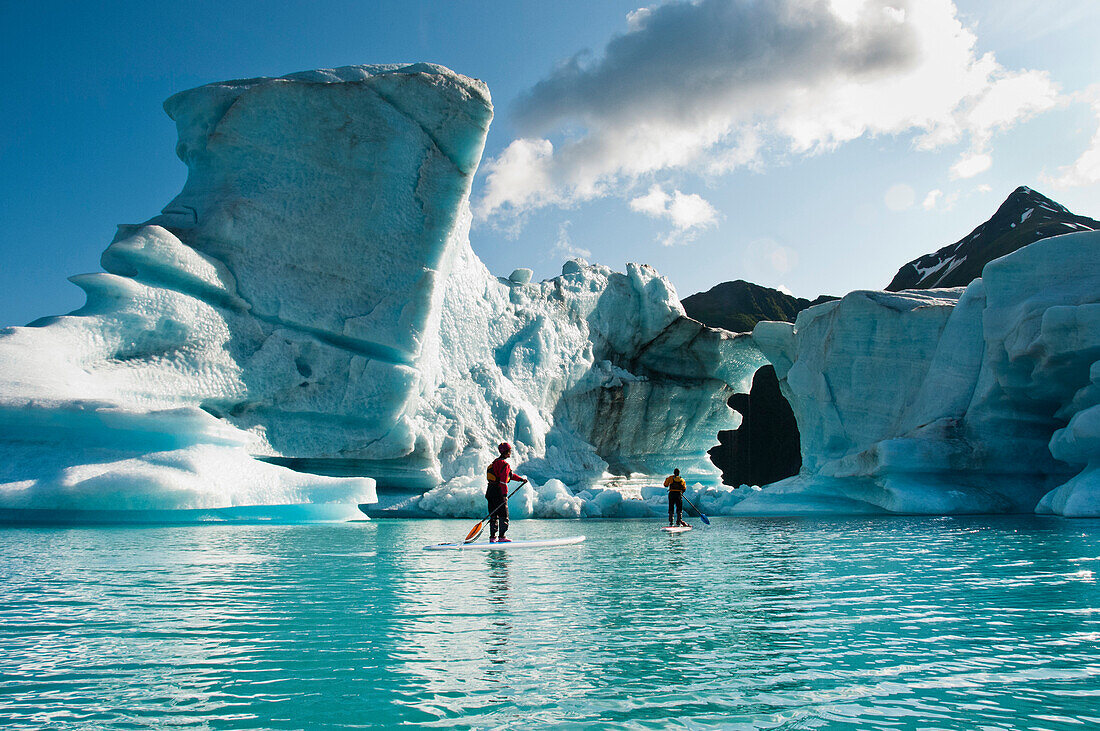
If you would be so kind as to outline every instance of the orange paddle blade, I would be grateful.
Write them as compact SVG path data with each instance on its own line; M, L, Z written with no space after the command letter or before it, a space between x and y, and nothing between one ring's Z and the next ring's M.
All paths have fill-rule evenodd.
M481 532L484 521L482 521L475 525L473 529L469 532L464 540L464 543L467 543L473 540Z

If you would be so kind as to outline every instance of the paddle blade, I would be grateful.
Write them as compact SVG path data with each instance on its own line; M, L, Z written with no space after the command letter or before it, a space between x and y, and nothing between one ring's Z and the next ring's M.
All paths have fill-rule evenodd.
M472 530L468 533L463 542L465 543L469 543L475 540L480 534L483 529L484 521L481 521L475 525Z
M702 512L696 505L689 500L687 500L689 506L694 509L702 521L706 525L710 525L710 520Z

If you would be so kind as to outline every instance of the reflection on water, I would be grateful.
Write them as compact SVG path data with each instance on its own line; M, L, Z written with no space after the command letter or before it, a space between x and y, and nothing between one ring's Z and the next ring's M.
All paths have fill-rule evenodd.
M1080 728L1100 724L1100 521L1017 518L716 519L713 526L672 537L658 530L661 521L521 522L514 527L525 538L587 533L586 543L553 549L505 552L424 552L421 546L454 539L469 527L462 521L403 521L307 526L184 526L66 529L27 528L0 530L0 723L5 728L295 728L420 726L822 728Z
M510 553L506 551L487 551L485 555L488 578L488 609L491 614L490 631L486 651L491 663L498 664L508 662L508 650L513 628L509 609L511 589L509 577L509 569ZM486 672L491 676L493 671L491 669Z

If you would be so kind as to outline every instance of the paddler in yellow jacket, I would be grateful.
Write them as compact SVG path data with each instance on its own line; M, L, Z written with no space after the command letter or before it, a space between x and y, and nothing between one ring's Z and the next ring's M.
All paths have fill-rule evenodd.
M668 488L669 508L669 526L687 526L687 523L682 520L682 514L683 510L682 505L683 497L686 490L686 482L680 475L679 469L674 469L673 474L665 479L664 486ZM673 519L674 509L676 518L675 523Z

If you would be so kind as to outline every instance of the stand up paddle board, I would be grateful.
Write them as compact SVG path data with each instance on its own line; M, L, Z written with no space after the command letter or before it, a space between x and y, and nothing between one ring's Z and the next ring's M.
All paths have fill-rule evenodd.
M444 543L426 546L423 550L508 550L528 548L537 548L563 546L579 543L585 541L585 536L574 536L570 537L536 540L524 540L501 543L478 542L472 543Z
M686 532L692 530L692 526L666 526L661 528L664 532L675 534Z

